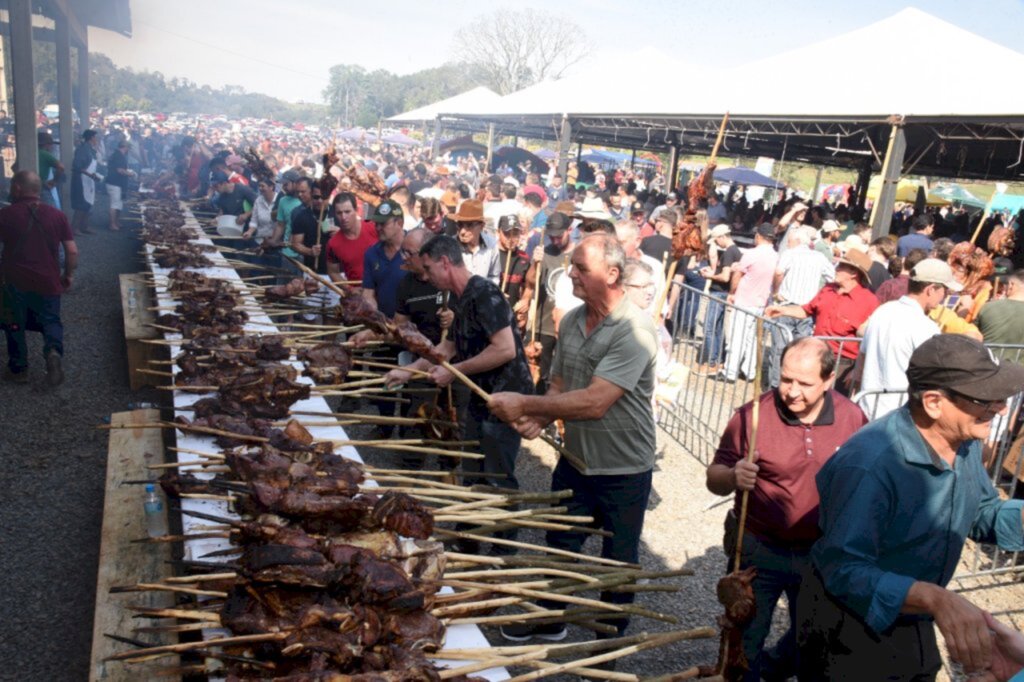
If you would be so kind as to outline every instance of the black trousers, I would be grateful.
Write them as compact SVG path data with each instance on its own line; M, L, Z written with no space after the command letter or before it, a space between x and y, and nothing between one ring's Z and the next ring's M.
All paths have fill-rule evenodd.
M583 475L562 457L552 474L552 491L571 489L574 495L560 504L568 507L567 515L593 516L595 526L613 534L602 539L601 557L631 563L638 563L640 539L645 515L652 486L652 471L623 475ZM546 538L549 546L578 553L588 536L584 533L565 531L548 531ZM601 592L601 601L617 604L629 604L635 600L635 592ZM617 628L620 636L630 623L627 618L599 619ZM547 602L546 608L561 609L566 607L565 603Z
M865 681L930 682L936 679L941 664L932 619L902 616L887 632L875 633L855 614L827 593L816 570L811 567L805 571L797 602L797 638L800 682L860 682Z

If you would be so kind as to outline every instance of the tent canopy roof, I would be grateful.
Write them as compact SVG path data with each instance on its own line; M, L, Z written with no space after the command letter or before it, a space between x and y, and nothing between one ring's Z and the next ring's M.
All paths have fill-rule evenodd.
M467 114L476 113L491 110L501 97L486 87L480 86L473 89L443 100L426 105L386 119L391 122L408 123L420 123L433 120L440 114L451 111L457 111Z
M720 72L701 68L703 86L696 97L680 98L678 89L664 87L663 74L682 68L676 63L646 61L647 67L632 76L630 98L611 96L606 83L620 82L606 72L539 84L502 98L486 112L444 112L462 119L453 125L479 131L488 121L496 124L498 133L556 140L563 117L570 119L573 142L628 148L663 150L675 146L684 154L708 154L724 113L731 112L722 154L726 156L769 157L813 164L879 169L893 123L902 121L907 138L904 172L951 177L1014 179L1024 173L1024 164L1017 163L1024 134L1024 91L1006 90L1005 74L1024 68L1024 55L912 7L885 19L833 38ZM779 88L779 79L770 74L790 74L816 87ZM864 75L863 85L852 93L845 88L851 68ZM970 96L952 97L947 86L970 84Z

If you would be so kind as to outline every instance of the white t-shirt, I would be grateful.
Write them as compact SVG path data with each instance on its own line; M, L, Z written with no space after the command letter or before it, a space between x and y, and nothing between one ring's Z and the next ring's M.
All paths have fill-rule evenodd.
M860 391L906 391L908 386L906 372L912 352L925 341L940 333L939 327L927 316L919 303L905 295L897 300L886 303L877 308L868 320L860 351L864 354ZM902 392L891 395L874 393L863 396L857 401L869 418L876 419L899 407L907 398Z

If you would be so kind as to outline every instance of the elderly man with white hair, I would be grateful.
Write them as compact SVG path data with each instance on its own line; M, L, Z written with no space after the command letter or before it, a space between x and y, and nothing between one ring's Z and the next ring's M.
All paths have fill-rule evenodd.
M788 231L787 249L779 258L773 281L772 296L773 302L784 305L803 305L812 300L824 284L833 281L835 272L833 264L822 253L811 246L818 232L812 226L802 225ZM773 343L770 350L769 377L770 385L774 387L778 385L780 377L781 350L793 339L809 336L813 333L813 320L784 317L779 317L770 328Z

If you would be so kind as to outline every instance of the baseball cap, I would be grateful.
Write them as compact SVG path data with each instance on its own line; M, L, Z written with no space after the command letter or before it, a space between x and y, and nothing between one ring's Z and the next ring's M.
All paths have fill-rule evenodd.
M522 229L522 226L518 216L513 214L501 216L498 222L498 229L503 232L510 231L514 229Z
M838 222L834 220L826 220L822 222L821 232L825 234L841 230L841 228Z
M548 217L545 228L545 233L550 236L560 236L568 230L572 222L571 218L562 213L555 212Z
M631 214L646 213L643 202L636 201L631 204Z
M708 241L710 242L719 237L725 236L731 234L731 230L729 226L725 224L719 224L712 229L709 234Z
M952 291L961 291L964 287L954 278L952 270L948 263L939 259L927 258L917 263L910 272L910 280L920 282L939 284Z
M283 173L280 178L282 182L295 182L303 177L301 173L294 169L290 169Z
M673 191L674 192L669 192L666 197L666 199L678 200L678 196L677 193Z
M233 154L226 157L225 162L228 166L237 165L243 165L244 161L242 157L236 154Z
M371 221L377 223L383 223L392 218L404 218L404 212L401 205L397 202L392 200L384 200L381 204L377 206L370 218Z
M229 182L229 178L227 174L218 171L211 174L211 184L220 184L224 183Z
M911 390L947 389L971 398L984 401L995 401L1004 400L1019 392L1024 383L1024 367L1012 362L1001 362L981 342L960 334L939 334L929 339L919 346L911 356L906 374Z

